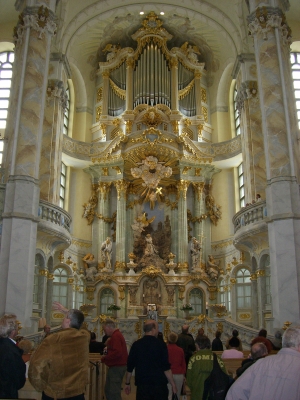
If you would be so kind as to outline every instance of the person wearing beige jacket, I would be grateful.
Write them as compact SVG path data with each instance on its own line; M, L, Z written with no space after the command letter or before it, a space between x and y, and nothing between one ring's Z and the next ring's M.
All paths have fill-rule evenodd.
M90 335L88 331L84 329L80 329L85 317L82 312L73 308L67 312L62 324L62 330L45 338L31 357L28 375L29 380L33 387L38 391L42 391L42 399L45 400L59 399L84 400L84 394L88 376L89 360L89 345Z

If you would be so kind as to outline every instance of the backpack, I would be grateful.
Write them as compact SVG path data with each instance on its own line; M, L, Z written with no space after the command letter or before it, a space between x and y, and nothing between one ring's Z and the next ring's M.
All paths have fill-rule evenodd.
M231 383L232 383L230 378L227 374L223 372L218 362L217 354L213 353L213 368L210 374L204 382L204 389L203 396L202 400L224 400Z

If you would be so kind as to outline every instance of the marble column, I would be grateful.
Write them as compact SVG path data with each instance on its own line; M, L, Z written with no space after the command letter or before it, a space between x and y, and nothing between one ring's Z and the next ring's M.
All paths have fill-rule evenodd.
M261 309L261 303L258 298L257 277L255 273L250 275L252 276L250 278L251 282L251 299L252 305L251 303L252 313L252 327L256 329L258 329L261 325L258 324L262 321L258 318L259 314L259 310Z
M48 273L47 280L47 285L46 304L46 310L45 315L47 323L48 324L50 324L51 320L52 301L53 293L53 281L54 277L53 273Z
M187 217L187 210L186 195L188 187L190 183L190 181L180 180L177 187L178 191L178 251L178 258L177 258L179 270L183 272L184 271L188 271L188 240Z
M255 0L250 0L249 4L251 13L248 17L248 27L254 41L260 103L262 118L262 129L266 159L266 175L267 181L266 198L268 218L269 247L270 251L272 306L274 321L274 328L281 328L285 321L295 322L299 323L300 319L300 212L299 184L298 180L299 166L299 149L297 141L297 124L289 59L290 53L289 45L291 39L290 30L285 20L284 11L289 2L273 1L262 2Z
M257 280L257 291L258 319L258 324L257 328L260 328L265 327L264 315L265 299L265 270L257 270L255 275Z
M43 142L40 165L40 199L47 201L54 204L59 205L61 161L62 155L63 131L63 122L64 110L67 104L67 96L62 81L53 79L48 81L47 93L43 131Z
M263 199L265 199L266 173L266 165L264 151L264 146L262 130L262 123L260 106L256 73L255 57L251 54L240 54L237 59L234 75L238 83L236 101L238 110L240 115L242 142L242 150L245 178L247 182L245 195L247 204L256 198L256 194L260 194Z
M110 236L109 225L105 222L104 218L110 218L109 211L109 197L111 182L98 182L99 203L98 201L99 206L98 211L99 209L98 227L97 238L95 238L96 242L101 247L101 244L105 241L108 236ZM101 249L98 249L98 262L102 262L101 255Z
M194 199L195 199L194 206L194 215L197 220L195 223L194 228L194 236L202 245L202 240L204 229L203 222L201 217L204 213L204 201L203 196L204 182L200 182L194 183L193 181L193 185L195 194Z
M21 17L15 30L15 57L9 117L7 123L8 150L4 161L6 172L6 191L3 217L1 251L0 258L0 314L6 311L15 313L25 329L31 326L32 305L33 301L32 295L33 289L39 198L39 172L43 135L43 126L48 78L47 73L49 64L51 41L56 28L54 10L55 12L56 0L51 0L47 2L49 8L43 7L44 1L36 0L16 2L17 10L21 12Z
M128 183L124 180L119 180L114 182L117 190L117 212L116 235L116 268L121 269L125 267L126 255L126 194Z

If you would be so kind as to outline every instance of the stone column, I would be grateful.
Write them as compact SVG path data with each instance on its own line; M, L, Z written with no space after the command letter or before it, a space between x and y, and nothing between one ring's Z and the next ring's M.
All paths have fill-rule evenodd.
M117 191L117 213L116 236L116 269L122 269L125 267L126 255L126 196L126 192L128 184L125 180L117 180L115 184Z
M239 72L234 72L234 76L240 84L237 95L236 100L241 122L241 134L243 135L242 146L243 159L245 178L247 182L245 197L247 202L252 202L258 192L264 200L265 198L266 174L265 170L266 168L264 150L264 145L262 131L262 122L257 82L256 77L256 68L254 55L250 54L242 54L238 56L236 70L239 69Z
M257 270L255 276L257 280L257 292L258 320L258 324L257 328L265 327L264 315L265 299L264 293L265 291L265 270Z
M171 107L172 111L178 111L179 106L178 105L178 62L177 58L171 60Z
M252 310L252 327L256 329L263 325L259 325L260 320L259 317L259 312L261 308L261 302L259 301L258 290L258 286L257 277L256 273L252 273L250 278L251 282L251 294L252 302L251 306Z
M267 181L266 198L268 217L268 226L270 257L272 268L271 278L272 306L274 321L274 328L281 328L285 321L300 322L300 275L299 271L300 261L300 206L298 174L299 169L298 160L297 126L289 57L290 30L285 21L284 8L289 2L271 1L262 3L255 0L250 0L249 30L253 36L258 78L260 103L262 118L262 130L266 159L266 173Z
M204 206L205 208L203 196L204 182L196 183L193 182L194 192L195 190L195 195L194 214L196 219L197 219L194 226L194 237L201 243L201 247L202 247L202 243L204 228L204 224L202 218L203 213L204 215Z
M96 242L99 243L99 247L105 241L108 236L110 236L110 232L108 228L109 225L104 220L109 217L109 197L111 182L99 182L98 186L99 198L99 202L98 233L98 237L96 238ZM98 262L102 262L101 255L101 249L98 249Z
M31 326L32 305L33 301L32 296L34 275L35 253L37 231L39 195L39 172L43 135L43 129L44 113L48 80L47 72L49 64L51 41L56 28L54 12L56 4L55 0L48 0L48 8L41 6L45 2L32 0L15 3L22 14L15 31L15 57L9 117L7 124L8 150L5 158L6 180L6 191L3 217L1 251L0 258L0 314L6 311L16 313L25 329Z
M177 186L179 199L178 200L178 255L177 257L179 270L183 272L184 271L188 271L188 241L187 218L187 212L186 195L188 187L190 182L181 179Z
M51 320L52 301L53 291L53 281L54 277L53 273L48 273L47 280L47 285L46 304L46 311L45 315L47 323L48 324L50 324Z
M67 104L67 96L62 81L53 79L48 81L44 122L43 131L43 142L40 165L40 199L59 205L60 175L61 170L60 170L62 154L63 132L63 121L64 111Z

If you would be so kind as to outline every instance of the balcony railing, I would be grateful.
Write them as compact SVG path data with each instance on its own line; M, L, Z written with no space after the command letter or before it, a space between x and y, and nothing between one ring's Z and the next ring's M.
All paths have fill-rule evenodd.
M48 221L52 223L60 226L64 228L69 232L70 232L71 219L70 213L69 215L65 210L48 202L43 200L40 200L38 214L39 218L42 220Z
M233 218L234 229L234 233L235 233L241 228L248 225L261 221L265 218L267 217L267 210L266 203L265 201L262 201L255 203L248 206L239 211Z

